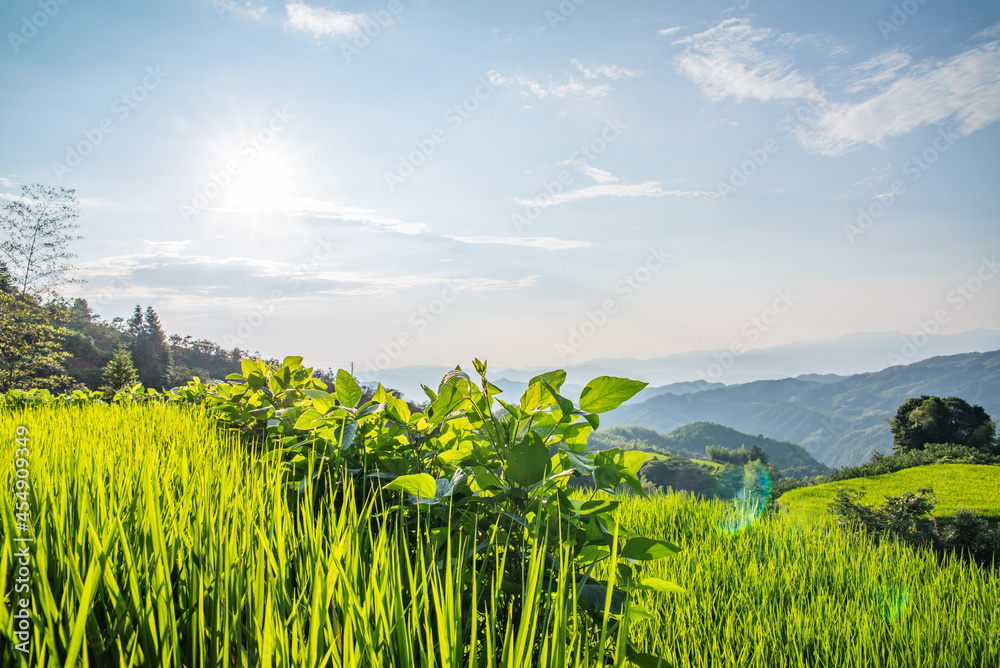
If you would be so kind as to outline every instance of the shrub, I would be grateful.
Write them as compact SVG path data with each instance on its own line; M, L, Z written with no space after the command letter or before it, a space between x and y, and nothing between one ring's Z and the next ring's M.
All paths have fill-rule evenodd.
M929 516L936 502L929 487L895 497L886 496L883 505L878 508L862 504L863 491L852 491L839 488L834 502L830 504L829 511L836 516L838 525L854 533L864 533L877 540L898 540L918 546L929 545L940 552L956 551L988 563L1000 552L1000 536L997 531L990 528L988 522L970 509L960 508L952 518L934 518Z

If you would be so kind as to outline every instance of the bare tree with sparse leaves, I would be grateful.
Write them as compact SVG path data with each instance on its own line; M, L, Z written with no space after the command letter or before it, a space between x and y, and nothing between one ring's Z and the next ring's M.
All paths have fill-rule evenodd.
M18 294L23 297L30 293L36 296L54 293L58 287L83 281L65 276L75 268L69 261L77 256L68 250L69 243L81 238L71 232L80 226L73 221L81 215L74 189L56 188L39 184L22 186L21 194L0 204L0 231L3 235L0 251L5 258Z

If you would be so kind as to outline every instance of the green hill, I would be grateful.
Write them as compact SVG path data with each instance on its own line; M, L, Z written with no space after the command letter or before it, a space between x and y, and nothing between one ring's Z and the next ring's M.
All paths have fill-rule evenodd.
M924 394L944 397L956 396L984 407L993 418L1000 417L1000 396L996 391L1000 378L1000 351L936 357L908 365L891 367L878 372L859 374L831 382L820 382L807 378L759 381L680 395L664 394L640 403L621 407L603 417L603 425L640 425L665 432L681 425L703 421L726 424L744 432L766 434L774 438L799 444L820 461L834 467L856 465L868 459L872 451L888 452L892 446L892 436L887 423L906 398Z
M826 509L835 498L838 488L865 491L862 503L879 506L886 496L896 496L925 487L931 487L937 503L932 514L936 516L950 516L960 506L980 511L990 519L1000 519L1000 466L956 464L938 464L907 469L889 474L833 482L815 486L794 489L781 496L779 502L791 514L814 520L820 520L827 516Z
M745 445L747 450L756 445L764 451L770 461L789 476L800 478L830 473L830 469L816 460L802 447L793 443L743 433L725 426L708 422L697 422L677 427L665 435L641 426L615 426L592 433L588 441L588 449L597 450L618 447L633 449L654 450L671 453L694 459L703 459L706 455L706 446L713 445L735 450Z

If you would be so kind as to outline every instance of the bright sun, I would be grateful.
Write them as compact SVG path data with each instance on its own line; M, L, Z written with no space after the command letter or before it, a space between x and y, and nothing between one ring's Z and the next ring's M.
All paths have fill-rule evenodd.
M295 193L295 167L292 161L275 150L270 151L266 149L257 153L252 159L243 161L237 173L233 175L231 184L225 191L225 207L235 211L258 214L283 210L289 206Z

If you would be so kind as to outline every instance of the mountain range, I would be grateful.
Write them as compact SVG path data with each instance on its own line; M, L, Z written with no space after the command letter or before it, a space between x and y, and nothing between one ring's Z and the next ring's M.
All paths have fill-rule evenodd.
M601 425L639 425L658 431L667 432L681 425L705 421L723 424L731 428L801 445L816 459L831 467L856 465L868 459L873 451L889 452L893 444L888 422L906 398L920 395L957 396L973 404L980 404L993 418L1000 418L1000 349L995 351L936 357L912 364L892 367L878 372L858 374L834 380L805 377L758 381L685 394L660 394L638 404L626 405L602 416Z
M567 373L567 381L563 388L566 396L575 400L586 383L597 376L620 376L648 382L650 386L629 403L637 403L662 393L681 394L692 391L756 381L803 377L818 382L833 382L843 377L866 372L874 372L903 363L917 362L936 356L1000 349L1000 330L980 329L957 334L923 337L921 346L906 346L912 338L897 332L864 332L747 351L739 355L725 349L679 353L651 359L597 359L577 364L560 365ZM408 399L420 402L426 399L420 384L434 388L443 376L457 364L471 372L471 360L455 360L451 366L421 365L357 372L355 377L363 383L381 382L385 387L400 390ZM489 380L504 390L508 401L513 393L519 396L531 378L557 367L504 367L493 363L489 369Z
M705 422L697 422L677 427L665 434L644 427L634 426L614 426L593 431L588 440L588 450L601 450L618 447L625 449L637 449L674 454L695 459L705 459L706 448L711 445L724 447L730 450L749 449L756 445L762 449L771 463L775 464L782 473L791 477L804 478L831 473L830 469L816 460L800 445L756 435L746 434L722 425Z
M727 351L690 352L648 360L604 359L564 367L568 376L561 393L577 402L586 382L599 375L623 376L651 383L645 389L620 408L602 416L602 426L638 425L663 433L694 422L713 422L744 432L802 445L815 459L830 467L854 466L868 459L873 451L888 452L893 445L888 423L905 398L924 394L961 397L970 403L982 405L993 418L1000 418L1000 331L983 329L958 334L928 337L919 348L912 344L913 339L897 333L861 333L727 355ZM362 383L379 381L418 402L426 399L420 385L434 386L453 367L411 366L356 375ZM491 369L489 377L508 401L517 400L533 376L550 368Z

